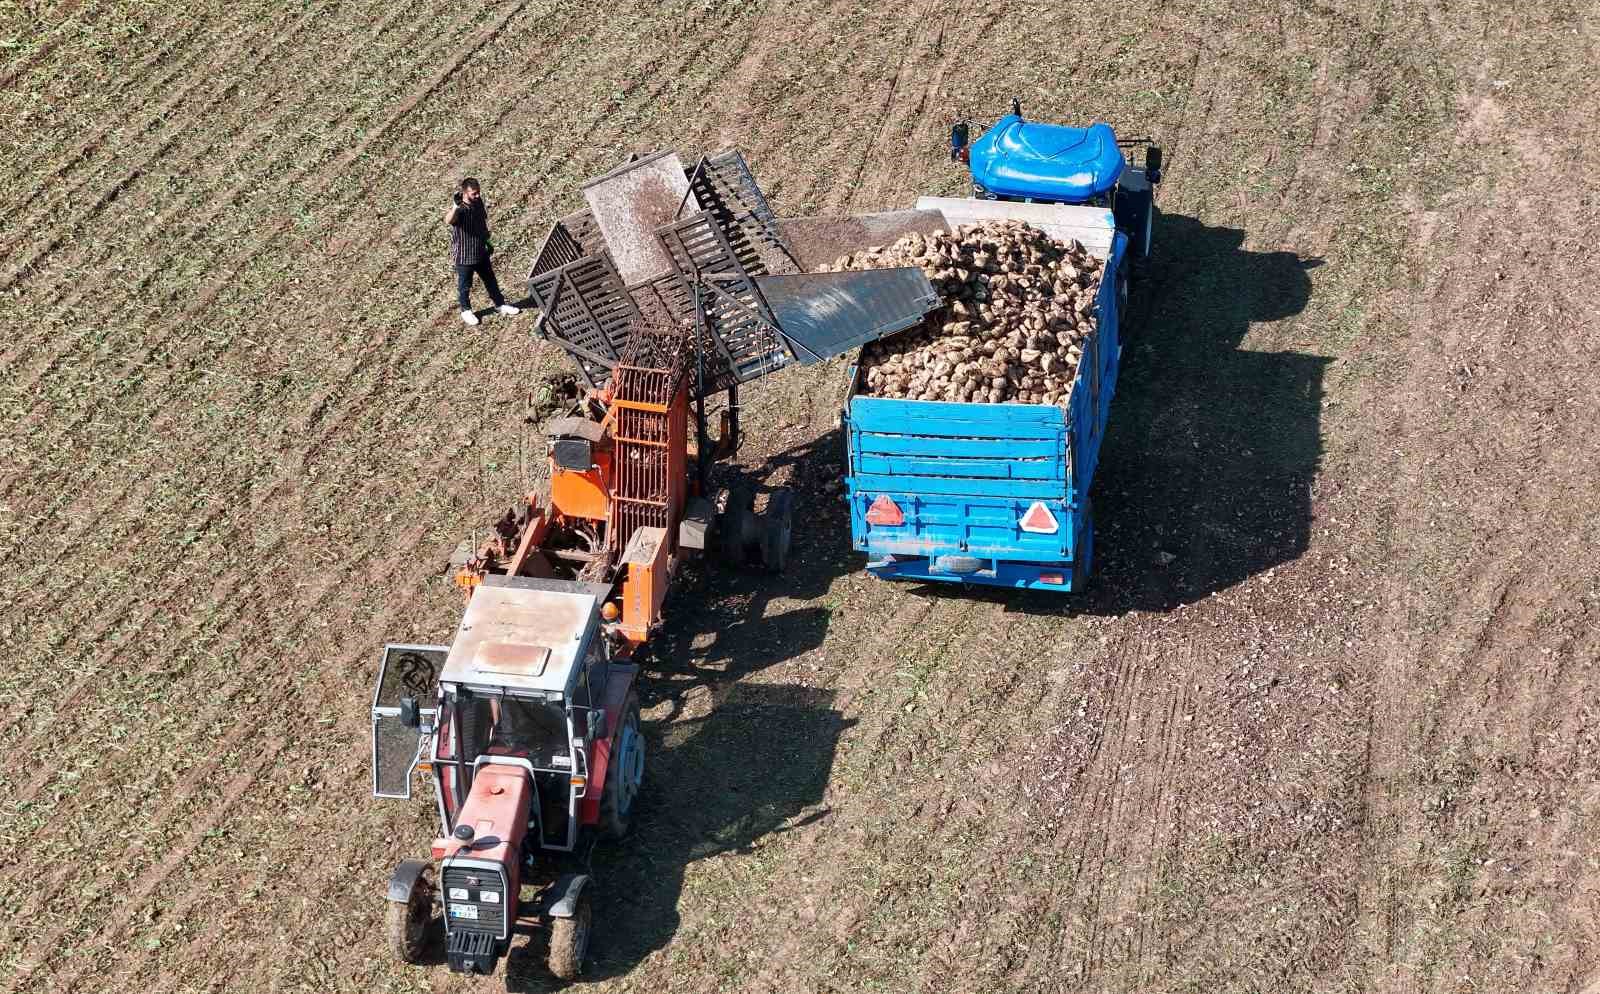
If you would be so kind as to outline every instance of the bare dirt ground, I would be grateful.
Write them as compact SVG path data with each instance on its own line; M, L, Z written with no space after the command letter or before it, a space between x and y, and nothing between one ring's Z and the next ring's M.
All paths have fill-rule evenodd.
M649 792L630 842L598 853L603 918L587 980L605 991L1591 991L1600 989L1596 641L1597 234L1598 19L1587 5L1152 3L1086 16L1022 4L638 3L158 3L60 0L0 6L0 315L0 524L8 557L0 746L12 760L0 799L0 991L548 990L537 950L518 949L502 975L475 981L389 963L380 940L382 881L433 833L429 805L368 801L367 702L381 642L446 638L459 602L441 578L448 553L523 486L529 457L528 389L563 358L530 339L527 317L463 329L451 307L440 216L453 177L484 177L504 282L513 287L551 219L578 203L577 183L640 148L741 146L782 213L885 209L964 186L941 156L945 110L960 103L983 121L1018 93L1030 115L1151 133L1169 153L1155 256L1135 289L1125 361L1096 493L1100 581L1085 599L954 593L863 578L838 498L840 364L787 373L750 392L744 472L800 486L799 563L785 579L695 571L675 593L670 635L648 673Z

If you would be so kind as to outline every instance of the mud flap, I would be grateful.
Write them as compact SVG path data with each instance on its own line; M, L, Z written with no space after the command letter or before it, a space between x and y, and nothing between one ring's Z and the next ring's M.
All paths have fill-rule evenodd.
M422 873L432 865L428 861L406 860L399 864L391 876L388 885L387 900L402 903L409 903L412 891Z
M592 878L585 874L570 873L561 875L548 889L545 896L548 903L544 911L545 915L556 918L571 918L575 915L579 898L589 884Z

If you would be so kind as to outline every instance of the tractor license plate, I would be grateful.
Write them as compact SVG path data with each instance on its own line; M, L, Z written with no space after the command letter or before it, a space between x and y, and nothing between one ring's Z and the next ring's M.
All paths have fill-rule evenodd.
M469 904L461 904L451 903L448 907L449 913L453 917L470 920L478 920L479 916L479 909L475 905Z

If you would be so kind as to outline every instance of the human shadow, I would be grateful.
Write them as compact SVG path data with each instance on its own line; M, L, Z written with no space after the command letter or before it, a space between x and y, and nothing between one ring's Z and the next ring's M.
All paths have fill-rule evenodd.
M678 930L680 897L689 864L719 854L749 852L764 839L829 817L829 809L822 806L839 738L852 723L832 707L834 691L791 685L731 683L715 691L707 713L645 724L648 749L646 786L637 799L632 830L621 842L602 844L595 853L594 931L583 981L602 980L628 973L649 954L664 947ZM544 942L539 936L515 946L507 959L506 987L511 991L551 991L566 986L544 971Z
M930 585L922 589L934 596L974 597L1003 602L1008 610L1031 613L1120 614L1133 609L1162 611L1199 600L1301 555L1309 545L1312 516L1311 487L1321 456L1320 416L1327 357L1295 351L1262 351L1240 347L1253 322L1276 321L1302 312L1313 293L1310 270L1322 263L1287 251L1256 252L1243 248L1246 232L1164 213L1155 220L1153 254L1135 270L1121 327L1123 347L1117 384L1092 490L1094 509L1094 572L1089 589L1077 595Z

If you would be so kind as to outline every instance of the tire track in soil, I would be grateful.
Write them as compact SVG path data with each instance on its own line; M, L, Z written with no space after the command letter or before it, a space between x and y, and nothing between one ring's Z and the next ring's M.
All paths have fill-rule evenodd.
M843 879L854 874L849 860L838 859L838 841L846 838L851 849L872 836L861 823L881 811L848 804L836 786L841 763L882 771L902 732L900 706L886 704L884 698L900 694L896 685L883 683L883 675L897 670L913 632L951 632L954 625L972 625L973 615L951 597L929 597L909 588L902 592L884 591L891 604L898 602L889 619L860 648L847 671L851 678L838 686L817 685L835 692L834 706L845 720L854 720L854 733L837 743L834 766L823 802L832 815L812 828L790 836L796 840L785 852L786 864L807 867L807 887L815 894L848 894ZM772 962L819 962L836 959L836 949L803 944L810 935L807 929L788 928L781 934ZM843 944L843 935L859 922L859 909L845 904L828 932L836 946ZM848 793L847 797L873 796L878 792L872 782L889 774L876 772ZM875 699L879 707L865 708L860 691L876 684L881 688ZM759 917L779 924L790 915L780 911Z
M755 18L741 48L738 59L726 81L727 88L739 98L738 106L726 114L726 119L717 132L718 147L725 147L737 143L741 136L755 130L752 126L759 110L754 102L751 91L772 59L772 54L781 44L781 31L768 29L775 19L780 24L788 19L780 6L766 6Z
M899 54L895 69L883 84L883 93L872 116L879 124L871 141L863 144L859 142L859 155L849 181L837 184L834 192L825 201L827 213L839 212L854 201L867 165L878 155L890 121L897 108L901 77L906 74L910 62L915 54L920 54L925 33L932 30L936 20L932 14L938 6L937 0L923 0L908 19L909 25L902 43L896 47Z
M820 200L818 196L825 182L830 190L839 188L838 168L850 149L860 143L851 140L860 134L854 127L830 127L826 129L827 140L815 142L811 148L815 154L802 164L798 162L784 173L805 181L802 191L793 201L800 204L820 204L815 214L822 215L838 211L831 195ZM867 60L858 56L850 66L857 73L833 85L834 92L871 92L873 87L882 85L882 78L866 74L871 71L863 65ZM839 2L831 6L826 17L818 17L816 21L830 25L844 19L844 14L859 9L856 5ZM832 115L830 104L819 112Z
M1105 885L1111 844L1111 829L1122 795L1120 774L1135 700L1143 689L1143 674L1139 659L1144 643L1129 639L1120 643L1114 654L1114 676L1100 687L1108 700L1093 738L1080 793L1080 803L1073 806L1084 812L1081 823L1095 828L1079 840L1079 849L1064 903L1087 923L1081 959L1071 966L1078 978L1088 979L1097 966L1105 928L1099 917L1100 896Z
M348 418L365 409L365 403L382 385L381 376L361 398L362 403L342 405L340 416L321 425L321 432L298 461L302 467L336 436ZM388 337L369 348L360 361L335 380L341 384L348 383L371 358L399 354L409 354L426 331L420 330L404 343L394 348L393 339L397 333L391 330ZM252 503L258 511L282 494L282 488L295 481L293 477L281 477L265 492L256 491ZM512 101L485 131L494 129L517 107ZM402 226L397 225L380 243L390 243L398 235ZM435 372L442 368L445 359L437 356L429 368ZM94 670L80 678L78 686L86 685L96 676ZM427 330L434 330L444 325L444 320L433 321L433 327L419 326ZM151 429L151 434L159 434L163 425L158 421ZM312 407L326 406L330 396L326 395ZM586 137L591 137L599 122L598 117ZM109 659L112 654L107 652L101 659ZM257 558L265 558L259 552Z
M1156 944L1164 905L1156 892L1163 872L1163 856L1170 855L1175 862L1181 852L1182 814L1178 797L1182 791L1183 770L1178 763L1191 752L1193 735L1191 686L1193 675L1201 669L1196 660L1202 651L1191 641L1181 651L1183 664L1163 717L1155 772L1152 778L1154 794L1148 809L1136 813L1133 824L1135 833L1140 823L1149 826L1142 850L1148 854L1135 903L1139 916L1133 959L1140 982L1154 982L1154 978L1145 979L1146 951Z
M189 131L190 119L172 113L199 90L215 84L215 79L197 75L193 82L163 104L129 143L138 144L151 125L166 122L165 138L154 145L137 165L130 168L95 197L86 209L70 220L65 219L48 225L19 223L17 231L10 241L0 245L0 256L9 256L21 243L35 239L42 228L53 236L0 282L0 293L9 292L30 275L43 260L49 258L68 241L69 237L88 224L143 176L150 163L163 158ZM207 104L215 106L231 98L287 42L315 20L314 12L307 10L288 32L278 34L259 59L218 94L205 100ZM66 193L65 202L73 202L98 176L91 173ZM247 43L256 41L256 33L237 40L229 51L229 57L237 56ZM232 136L219 134L213 145L230 140ZM53 205L43 205L47 211L55 209ZM269 26L256 21L262 29Z
M147 95L152 92L165 92L175 80L187 75L200 60L211 52L211 46L204 44L188 46L204 33L208 36L221 33L222 26L214 21L180 17L180 8L177 4L163 8L187 28L173 37L169 25L161 24L154 29L169 37L165 45L147 56L141 64L130 72L118 74L119 89L116 98L127 104L148 105ZM85 164L114 131L130 122L107 114L107 121L89 137L78 143L73 151L52 170L47 164L34 167L33 172L47 171L33 188L18 200L5 202L3 212L5 216L15 217L22 206L41 198L51 186L78 166ZM143 134L162 115L159 110L147 119L134 134ZM169 59L176 52L185 50L189 55L181 62L174 64ZM153 82L146 81L164 66L171 70ZM8 243L2 251L9 251L15 243ZM62 72L71 72L70 67L62 66ZM195 83L184 89L193 89Z
M104 928L120 931L149 895L169 873L192 855L205 838L242 799L264 769L270 766L286 742L285 734L272 736L252 761L229 781L218 804L214 805L189 827L156 866L146 870L131 884L131 896L113 912ZM48 952L43 958L25 962L13 979L10 991L27 990L27 983L39 969L50 963ZM68 971L64 979L53 974L46 982L58 989L73 991L84 970L99 965L93 964ZM49 950L70 929L72 920L66 918L36 946ZM245 725L236 726L243 732Z
M391 558L391 562L398 562L405 559L411 558L410 554L410 550L403 550L394 554ZM441 455L436 466L429 469L424 475L431 472L449 460L454 455ZM419 531L417 535L418 543L425 536ZM328 588L328 593L332 593L332 587L331 582ZM420 404L420 398L416 403ZM391 616L396 612L391 612Z
M102 626L102 630L108 629L112 625L120 622L125 615L111 617ZM203 519L199 527L203 530L208 527L215 518L217 512L214 510L212 514ZM93 671L79 680L78 685L80 687L93 677ZM159 433L163 424L159 421L153 426L152 433ZM174 408L169 406L165 410L169 415ZM152 565L151 570L162 568L158 565ZM89 521L94 522L97 516L92 516ZM16 719L8 719L8 727L11 722Z
M929 122L950 67L963 52L980 47L999 15L976 16L967 3L948 5L930 3L925 13L925 29L916 46L917 63L931 62L931 68L919 73L927 78L914 103L896 100L893 114L884 117L870 150L858 166L857 182L847 201L852 211L878 211L911 205L915 198L914 186L924 183L930 161L922 144L930 134ZM888 137L907 130L908 137L892 146ZM911 194L904 202L896 196L903 188ZM872 166L872 182L860 182ZM934 14L942 5L945 11L942 18ZM861 196L870 187L870 196Z
M48 58L61 43L63 35L59 31L54 34L34 52L26 55L13 67L0 76L0 90L8 90L20 79L22 75ZM64 0L53 13L56 17L64 19L82 4L82 0Z
M1152 878L1160 874L1158 834L1161 830L1162 789L1175 754L1172 745L1175 718L1185 697L1181 681L1175 694L1170 686L1157 687L1138 704L1146 704L1165 698L1165 706L1143 707L1136 723L1138 734L1133 749L1141 762L1120 764L1145 769L1154 766L1154 775L1137 785L1131 798L1122 790L1118 808L1121 815L1111 814L1111 824L1123 823L1115 835L1121 844L1113 847L1108 831L1095 888L1093 920L1114 925L1100 930L1098 951L1091 949L1091 962L1103 972L1107 962L1109 938L1113 932L1122 939L1130 913L1137 923L1136 940L1127 943L1134 956L1132 967L1141 974L1143 970L1144 915ZM1156 662L1162 649L1141 662L1141 681L1151 671L1160 672ZM1123 868L1114 874L1108 895L1104 868L1114 857ZM1156 726L1154 763L1146 762L1151 751L1146 731L1154 722ZM1123 901L1124 887L1131 883L1136 891L1132 910ZM1148 843L1142 847L1133 845L1145 825L1149 830ZM1135 704L1134 695L1128 694L1130 715Z
M225 281L232 276L231 272L215 282L175 320L169 323L165 334L149 347L142 361L136 360L124 366L116 377L125 381L128 371L137 366L149 364L149 360L161 350L165 343L187 326L192 317L208 306ZM324 185L340 172L376 138L378 132L369 133L361 146L347 154L339 169L322 174L327 178ZM403 116L416 106L422 97L422 93L415 93L406 105L390 116L383 131L393 126ZM178 374L181 363L173 361L164 369L167 375L146 393L163 394L162 386ZM44 417L47 407L42 405L32 410L21 426L24 431L30 430ZM26 475L20 470L0 481L0 494L10 496L11 487L19 479L26 479ZM263 237L250 249L249 257L234 269L241 268L266 250L269 237ZM85 413L60 432L64 435L71 433L96 415L91 411ZM134 389L132 384L116 392L108 402L112 403ZM280 220L272 229L268 236L278 234L287 224L287 220ZM309 163L302 166L297 175L313 168ZM437 78L429 89L436 89L443 81ZM175 410L175 405L163 405L168 413ZM454 65L452 71L466 60L462 56ZM293 186L297 180L292 176L285 186ZM490 38L484 36L479 44L486 44ZM242 183L238 189L244 189L249 183ZM152 424L152 432L159 426ZM142 381L136 386L144 387Z
M150 428L148 434L161 434L165 429L165 419L170 418L173 407L165 407L163 410L163 415L158 417L154 424ZM214 518L214 512L203 520L202 527L207 527ZM117 617L109 620L101 629L105 629L117 621ZM331 433L331 432L327 432L322 436L324 441ZM498 119L500 120L504 120L504 115ZM117 503L115 500L109 502L113 504ZM48 518L47 516L44 523L48 523ZM3 733L3 728L0 728L0 733ZM91 522L93 522L93 517L90 518ZM46 599L48 599L48 594L46 594Z
M193 148L185 162L203 161L217 146L226 144L234 153L229 166L252 154L261 140L282 137L278 119L259 115L247 138L231 133L217 133L210 144ZM337 64L321 59L325 79L329 72L340 73L360 58L372 55L361 46L371 44L392 29L409 8L393 7L374 35L347 46ZM168 130L166 140L118 182L121 186L98 204L97 211L116 199L122 190L140 178L151 162L160 159L188 134L181 120ZM253 170L227 190L209 200L210 212L195 221L194 230L205 230L253 186L257 175ZM74 290L60 299L43 321L56 321L99 288L83 279L78 267L72 267L61 275ZM182 241L169 240L169 249L159 262L145 266L145 275L131 292L135 299L155 281L174 260L184 258L188 249ZM44 378L52 373L77 343L72 339L62 339L60 350L30 372L31 378L19 387L20 392L33 393ZM184 215L190 206L180 201L169 205L145 224L137 237L148 238L167 230L174 218ZM310 12L295 24L291 33L279 35L250 72L254 72L303 29L316 20ZM6 366L19 367L29 356L20 347L39 343L36 338L19 343L19 349L2 359ZM206 101L216 105L229 97L251 78L242 75L219 95ZM374 105L348 108L340 119L329 123L330 131L358 112L379 109L382 97ZM274 105L277 93L262 90L258 104ZM32 291L39 294L58 288L50 285ZM63 229L57 243L65 240L71 229ZM276 107L293 108L287 101L276 101ZM50 247L35 259L49 258ZM170 166L178 172L186 171L180 166ZM284 87L289 87L293 80L285 80Z
M986 713L1043 716L1057 689L1035 672L1014 664L1007 651L1013 646L1049 644L1056 618L1007 617L1006 604L980 594L958 621L959 635L942 654L939 701L929 704L913 749L920 754L940 750L940 773L934 778L943 788L936 798L918 800L911 816L923 824L911 834L924 841L924 855L906 861L930 867L940 862L940 854L961 851L974 836L981 841L969 860L961 891L946 899L957 917L973 900L974 881L1003 880L1011 871L1009 857L1019 850L1003 841L1027 831L1026 782L1037 771L1033 764L1016 764L1011 737L994 722L969 719ZM959 917L957 927L924 948L917 964L920 978L951 976L976 947L960 938L961 929L971 926ZM1015 911L986 894L975 897L979 904L996 908L990 926L1006 933L1007 929L997 924ZM999 791L974 796L971 787L974 782L1003 785ZM944 737L951 728L958 730L959 740L950 746ZM935 877L931 870L922 885L932 891Z
M1401 921L1401 891L1409 885L1402 867L1421 846L1416 821L1401 790L1408 760L1407 739L1412 717L1409 705L1424 691L1416 679L1421 663L1435 653L1434 639L1413 635L1406 590L1390 591L1389 643L1371 667L1369 698L1373 701L1367 729L1361 835L1367 842L1362 863L1366 869L1356 887L1361 919L1366 919L1381 942L1384 964L1397 967L1396 946L1407 923ZM1449 339L1432 350L1442 356L1459 341L1459 328L1453 329L1448 314L1454 299L1464 297L1468 290L1454 286L1460 275L1446 268L1432 285L1414 315L1415 327L1438 329ZM1409 470L1399 448L1384 446L1381 467L1374 467L1374 478L1391 480L1391 489L1405 487L1420 474ZM1457 214L1457 245L1482 245L1487 211L1464 211ZM1413 362L1396 396L1425 396L1432 371ZM1421 412L1398 406L1389 435L1396 439L1415 437ZM1450 138L1452 157L1468 156L1475 139L1470 118ZM1391 492L1383 503L1393 508L1408 505ZM1468 590L1496 583L1496 577L1490 575ZM1463 595L1457 595L1453 608L1459 611ZM1391 980L1398 978L1392 971L1382 974Z
M933 50L939 56L936 67L918 105L905 156L917 165L915 170L893 170L880 167L879 174L884 180L874 201L865 205L869 211L913 206L916 198L938 190L938 186L927 182L931 163L946 163L944 156L926 154L931 150L934 132L931 126L951 66L964 50L981 47L1000 16L995 13L976 14L965 5L951 8Z

